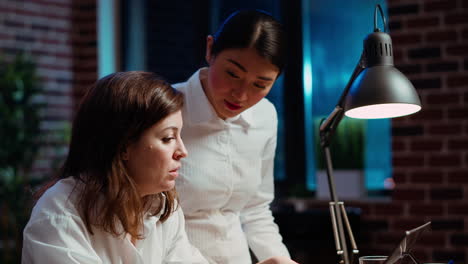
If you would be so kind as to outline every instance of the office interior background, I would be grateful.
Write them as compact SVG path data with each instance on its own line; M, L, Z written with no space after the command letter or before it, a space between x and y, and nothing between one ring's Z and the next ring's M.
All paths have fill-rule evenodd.
M32 103L24 109L26 116L8 116L2 111L0 130L0 196L0 258L2 263L16 263L21 246L21 235L31 204L30 192L55 173L67 152L71 120L84 91L98 78L115 71L130 70L144 70L157 72L173 83L185 80L200 67L205 66L205 40L233 10L244 8L264 9L280 20L288 33L289 53L287 66L268 97L276 106L279 116L279 132L275 171L276 198L272 206L280 230L293 257L301 263L337 262L328 207L328 187L323 172L323 163L317 140L318 122L332 111L360 56L364 37L373 30L375 4L380 4L384 9L393 43L395 66L409 78L419 93L423 109L415 115L396 119L367 121L346 119L342 122L331 146L338 196L344 200L361 255L388 255L407 230L431 220L431 230L423 234L414 249L415 256L422 261L445 261L452 259L457 263L466 263L468 257L468 0L327 0L269 0L203 0L199 1L179 0L170 1L152 0L115 1L93 0L0 0L0 86L3 98L0 108L5 104L6 69L16 62L18 74L27 74L34 69L38 90L31 91ZM23 145L12 146L10 139L22 136L8 130L7 120L17 118L39 125L37 130L25 125L31 140L22 139Z

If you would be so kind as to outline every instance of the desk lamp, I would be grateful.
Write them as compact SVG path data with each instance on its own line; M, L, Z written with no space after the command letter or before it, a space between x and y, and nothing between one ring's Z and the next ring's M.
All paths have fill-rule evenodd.
M325 158L328 183L331 197L330 210L335 243L337 254L341 259L339 264L349 264L353 263L354 256L359 254L346 213L343 202L338 199L335 189L331 156L329 147L331 138L344 115L353 118L371 119L384 118L392 118L417 113L421 108L421 104L414 87L404 75L394 67L393 61L392 42L390 37L387 33L387 24L381 6L377 3L374 14L374 32L369 34L364 41L363 51L358 62L335 108L326 119L322 120L319 130L321 147ZM352 254L348 253L344 230L343 221L347 230L352 249ZM383 33L377 26L377 14L379 10L384 27Z

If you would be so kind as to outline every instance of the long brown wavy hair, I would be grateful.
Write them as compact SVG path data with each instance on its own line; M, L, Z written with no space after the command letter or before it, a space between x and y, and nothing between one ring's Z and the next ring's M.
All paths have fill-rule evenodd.
M140 197L136 184L129 174L123 161L123 153L129 144L138 140L144 131L173 113L181 109L183 105L183 95L154 73L135 71L111 74L97 81L87 92L81 102L73 123L71 140L68 155L59 175L56 179L45 186L37 193L36 198L40 197L45 191L59 180L69 177L74 177L80 184L79 193L78 207L89 232L93 234L92 227L97 227L118 236L127 233L138 240L144 237L139 232L143 224L143 217L148 213L152 215L160 214L160 220L165 221L176 208L176 202L177 198L175 190L167 191L162 193Z

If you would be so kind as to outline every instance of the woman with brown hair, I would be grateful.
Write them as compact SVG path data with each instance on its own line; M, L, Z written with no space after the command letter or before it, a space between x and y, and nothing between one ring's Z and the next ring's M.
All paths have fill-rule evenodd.
M185 232L183 212L177 203L177 197L174 187L182 159L188 155L181 138L183 96L155 74L146 72L120 72L104 77L88 90L81 103L73 124L71 141L67 158L59 176L37 192L38 199L24 233L22 263L70 263L93 264L102 263L127 264L165 263L169 264L208 263L189 242ZM258 264L288 264L282 257L273 257Z
M185 233L183 213L178 206L174 186L182 160L188 154L180 137L182 126L181 109L183 105L183 96L155 74L144 72L120 72L104 77L88 90L82 101L73 124L72 135L68 156L58 178L38 192L39 198L24 232L23 263L207 263L198 251L190 245Z

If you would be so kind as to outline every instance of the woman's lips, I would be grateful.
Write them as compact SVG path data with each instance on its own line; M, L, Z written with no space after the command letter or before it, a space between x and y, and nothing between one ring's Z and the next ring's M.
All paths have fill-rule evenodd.
M237 110L241 108L241 106L236 104L231 103L226 100L224 100L226 106L231 110Z
M175 178L178 177L178 168L170 171L169 170L169 174L173 177Z

